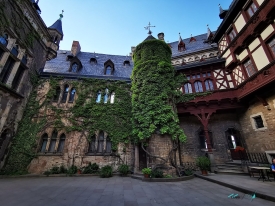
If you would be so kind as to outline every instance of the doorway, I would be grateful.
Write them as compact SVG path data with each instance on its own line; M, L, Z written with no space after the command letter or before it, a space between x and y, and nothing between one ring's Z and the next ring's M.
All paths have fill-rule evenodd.
M226 138L228 143L228 147L230 151L231 154L231 158L234 160L238 160L247 159L246 157L246 153L241 140L241 136L239 131L233 128L229 128L225 133L226 133Z
M147 156L146 152L142 149L141 145L139 145L139 170L143 170L142 169L147 167ZM145 149L147 148L145 147L144 147Z

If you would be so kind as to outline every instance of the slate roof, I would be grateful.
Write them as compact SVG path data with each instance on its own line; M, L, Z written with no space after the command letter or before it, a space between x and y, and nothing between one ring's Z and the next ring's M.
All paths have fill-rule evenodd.
M211 45L212 44L206 43L203 42L207 40L207 33L201 35L195 36L192 37L196 39L196 41L190 42L190 38L183 39L183 41L185 44L185 46L186 50L182 51L183 52L178 51L178 41L169 43L172 47L172 58L175 57L188 54L199 51L214 48L212 47L217 47L217 45L216 43ZM213 34L216 32L212 32Z
M56 58L46 62L45 66L43 70L43 74L49 73L61 75L64 74L71 75L86 76L84 77L94 76L102 78L107 78L114 79L125 78L129 79L132 72L133 66L132 58L129 56L112 55L95 53L81 52L76 56L81 62L83 66L81 70L76 73L72 72L69 72L71 62L68 60L67 62L67 55L71 55L71 51L59 50ZM104 63L110 59L114 64L114 75L104 75ZM91 58L96 58L98 64L91 64L90 61ZM127 60L130 62L130 66L124 66L124 61Z
M53 25L48 28L53 29L54 29L58 31L59 33L63 35L62 24L62 22L59 18Z

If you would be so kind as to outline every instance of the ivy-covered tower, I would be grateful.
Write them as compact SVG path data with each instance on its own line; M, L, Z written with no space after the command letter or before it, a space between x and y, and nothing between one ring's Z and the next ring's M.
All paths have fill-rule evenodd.
M133 126L133 135L140 148L136 147L135 162L135 166L136 170L140 170L144 167L151 167L155 168L160 167L168 168L169 165L177 169L177 161L179 164L179 159L177 153L179 142L184 142L186 137L179 125L179 121L176 110L176 97L178 93L177 89L179 85L174 69L171 64L171 48L162 40L155 39L149 30L149 35L142 43L137 46L133 55L134 67L131 78L132 82L132 104ZM147 157L145 161L137 158L140 156L138 152L145 152Z

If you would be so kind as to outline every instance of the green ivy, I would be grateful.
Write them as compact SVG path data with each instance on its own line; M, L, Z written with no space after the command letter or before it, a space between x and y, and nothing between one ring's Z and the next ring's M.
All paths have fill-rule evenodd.
M150 137L157 131L164 135L165 134L171 135L173 140L179 139L182 143L186 141L186 136L180 126L176 107L176 103L190 100L201 94L183 95L179 90L183 83L186 82L186 78L182 75L177 75L175 70L171 63L171 49L164 41L156 40L147 40L137 46L133 57L134 61L134 67L131 78L132 80L132 113L133 117L132 121L133 125L133 136L136 137L136 141L140 141L143 142Z

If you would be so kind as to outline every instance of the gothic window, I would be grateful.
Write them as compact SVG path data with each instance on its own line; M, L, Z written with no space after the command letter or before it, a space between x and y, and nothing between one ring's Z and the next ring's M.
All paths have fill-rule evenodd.
M89 151L87 152L92 153L96 153L95 144L96 139L94 135L91 139L91 142L89 144Z
M202 129L199 133L200 148L203 149L208 149L207 142L207 140L205 136L205 131L203 130ZM211 147L213 148L213 143L212 132L210 131L208 131L208 133L210 140Z
M59 85L57 88L56 86L56 90L55 93L53 97L53 102L57 102L59 99L59 98L61 91Z
M255 124L255 125L257 129L265 127L264 126L263 120L260 114L259 116L257 116L253 117Z
M104 132L101 131L99 134L98 143L98 148L97 152L99 153L103 153L104 149Z
M64 133L62 134L61 134L58 147L57 152L61 153L61 151L62 153L64 148L65 142L66 137Z
M46 148L48 140L48 136L46 133L42 136L42 140L40 152L44 153L46 150Z
M101 155L105 153L111 153L112 147L112 146L110 138L104 138L104 132L102 131L100 131L98 136L98 140L94 135L91 139L91 143L90 141L89 146L88 153L93 153L99 155Z
M9 35L5 34L1 36L0 37L0 43L5 46L7 46L8 42L8 36Z
M104 102L105 103L107 103L109 98L109 92L107 88L105 89Z
M236 33L234 29L232 28L229 33L228 35L231 41L236 37Z
M76 73L78 70L78 64L77 63L73 63L71 68L71 72L72 72Z
M111 147L111 142L109 137L107 137L106 142L106 153L111 153L112 148Z
M193 93L192 88L192 87L191 83L186 83L185 82L184 87L185 94Z
M52 136L50 142L49 148L48 151L51 152L55 152L56 141L57 139L57 134L58 134L56 130L54 130L52 134Z
M246 70L249 77L256 73L256 71L253 64L252 65L252 61L250 59L248 60L244 63L244 66Z
M106 70L105 75L111 75L112 74L112 70L111 66L107 66Z
M246 10L250 18L251 17L252 17L257 10L257 7L254 3L253 1L249 6L247 10Z
M20 66L17 71L12 82L12 89L16 90L18 87L20 83L24 73L25 69L21 66Z
M110 99L110 103L113 104L115 99L115 92L112 92L111 95Z
M96 101L96 103L100 103L101 101L101 91L98 91Z
M203 90L202 83L199 81L195 81L197 82L194 82L195 91L198 92L203 92Z
M66 103L67 98L69 91L69 87L70 86L66 85L65 84L64 89L61 102L64 103Z
M275 57L275 36L268 44L272 52L274 57Z
M214 89L213 83L212 80L208 79L206 80L205 81L205 85L206 91L213 91Z
M0 75L0 82L5 83L6 83L6 82L8 79L14 65L15 61L10 57L9 57Z
M16 45L12 48L11 52L16 58L18 55L18 51L19 47L20 46Z
M76 91L75 88L72 88L70 92L69 101L71 104L74 100L75 95Z

